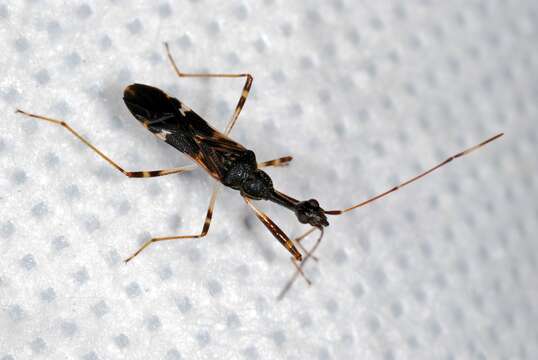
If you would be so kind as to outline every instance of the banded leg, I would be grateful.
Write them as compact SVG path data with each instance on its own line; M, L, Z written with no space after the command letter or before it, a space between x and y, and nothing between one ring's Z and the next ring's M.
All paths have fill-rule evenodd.
M293 158L290 156L286 156L280 158L260 163L258 163L258 168L260 168L272 166L285 166L289 165L289 163Z
M123 262L127 263L139 254L150 245L155 242L172 240L200 238L205 237L209 229L212 218L213 212L214 207L219 187L219 183L215 183L210 200L206 216L204 222L202 230L199 234L193 235L184 235L164 237L153 238L144 243L139 249Z
M181 173L194 170L197 166L193 165L160 170L146 171L125 171L122 167L99 150L64 121L30 113L17 109L16 112L32 118L45 121L49 123L61 126L67 130L83 143L95 152L100 157L109 163L113 167L128 177L137 178L142 178L162 176L173 174Z
M305 264L308 259L313 258L313 254L318 247L323 237L324 232L323 228L319 228L320 232L320 235L316 241L314 245L310 250L306 252L304 259L298 264L294 262L296 268L295 272L290 279L286 284L277 297L277 300L282 300L286 294L291 288L296 279L301 276L305 279L308 285L312 284L310 281L304 274L303 269ZM317 228L312 228L298 238L302 239L311 233Z
M234 78L245 77L246 79L243 88L241 96L237 104L233 114L230 120L225 129L224 134L228 135L231 131L235 124L248 96L253 81L253 77L250 73L232 74L227 74L217 73L213 74L209 73L185 73L180 71L175 62L171 54L168 43L166 41L164 44L166 50L167 56L172 66L178 77L206 77Z
M244 197L245 202L248 204L255 213L258 218L266 227L281 244L288 250L297 261L302 261L302 256L293 243L283 231L264 213L254 206L251 199Z

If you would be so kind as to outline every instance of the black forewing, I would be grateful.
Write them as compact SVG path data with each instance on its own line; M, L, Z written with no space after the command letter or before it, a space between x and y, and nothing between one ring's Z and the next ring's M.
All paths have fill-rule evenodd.
M194 141L197 145L200 151L197 157L192 157L200 164L214 177L221 180L228 170L230 165L236 160L243 155L246 150L243 146L232 140L220 132L212 128L207 122L197 115L193 110L185 112L185 120L189 123L189 127L192 132ZM168 142L168 136L166 141Z
M156 135L180 151L188 155L206 170L214 178L221 180L230 164L244 153L245 148L213 128L197 114L178 100L165 94L162 90L147 85L133 84L126 88L124 95L124 100L131 113L147 128Z
M138 120L145 125L154 124L162 124L162 126L167 126L167 119L174 117L177 112L176 106L170 100L169 96L159 89L154 87L142 84L132 84L125 88L123 99L127 107L134 116Z

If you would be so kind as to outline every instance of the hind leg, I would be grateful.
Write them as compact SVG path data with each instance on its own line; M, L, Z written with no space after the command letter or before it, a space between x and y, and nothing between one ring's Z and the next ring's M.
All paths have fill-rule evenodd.
M224 132L227 136L231 132L247 99L251 87L253 82L253 76L248 73L234 74L212 73L189 73L181 72L177 66L171 54L168 43L165 42L164 45L166 50L167 56L175 72L178 77L198 77L207 78L211 77L226 78L238 78L242 77L246 78L241 95L234 111L234 112L225 129Z

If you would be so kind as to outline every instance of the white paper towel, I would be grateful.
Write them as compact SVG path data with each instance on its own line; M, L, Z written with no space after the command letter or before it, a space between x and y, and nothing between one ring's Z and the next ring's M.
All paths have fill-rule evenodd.
M3 116L0 125L0 359L534 359L538 358L537 208L538 96L538 6L536 1L282 1L82 1L8 0L0 4L0 102ZM253 88L232 137L255 151L260 161L293 154L290 167L268 169L278 189L300 199L317 198L325 209L344 208L385 190L454 153L503 130L505 137L376 203L330 220L331 225L318 251L319 263L312 262L304 269L315 285L309 288L299 280L281 303L274 299L294 271L288 254L257 220L235 191L221 190L209 234L205 239L155 244L126 266L122 261L149 237L196 233L202 228L212 183L203 171L151 179L128 179L99 159L64 129L14 114L15 107L64 120L127 170L153 170L189 164L188 159L147 132L127 111L122 100L123 88L134 81L158 86L180 99L215 126L223 130L241 92L242 80L177 79L165 57L162 41L169 41L178 66L184 71L249 72L255 76ZM291 237L305 231L290 211L268 204L259 204Z

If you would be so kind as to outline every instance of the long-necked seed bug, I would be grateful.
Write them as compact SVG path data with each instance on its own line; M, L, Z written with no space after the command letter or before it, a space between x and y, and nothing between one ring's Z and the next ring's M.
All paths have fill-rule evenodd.
M478 144L447 158L446 160L390 189L350 207L339 210L324 210L315 199L300 201L274 189L271 177L260 168L285 165L293 158L288 156L260 163L257 162L254 152L234 141L228 136L235 124L248 96L253 80L252 75L247 73L235 74L187 73L180 72L170 52L168 45L165 43L166 54L177 76L182 77L198 77L245 78L243 90L234 112L223 133L216 130L187 106L175 98L169 96L157 88L148 85L136 84L129 85L125 90L123 99L129 110L142 125L156 136L191 158L211 176L216 180L202 230L199 234L159 237L150 239L124 261L128 262L152 243L160 241L204 237L208 232L211 220L219 183L238 191L259 219L283 246L291 253L296 272L279 297L288 290L297 275L303 275L302 267L320 243L324 227L328 226L327 215L334 216L342 214L363 206L381 198L427 175L451 161L467 154L502 136L500 133ZM267 200L285 207L294 212L299 222L313 226L307 232L293 241L264 213L254 205L253 200ZM193 170L196 166L191 166L151 171L126 171L122 167L105 155L64 121L17 110L18 113L54 124L62 126L112 166L128 177L147 178L181 173ZM314 246L308 251L302 247L300 241L317 229L321 232ZM306 254L304 258L296 245Z

